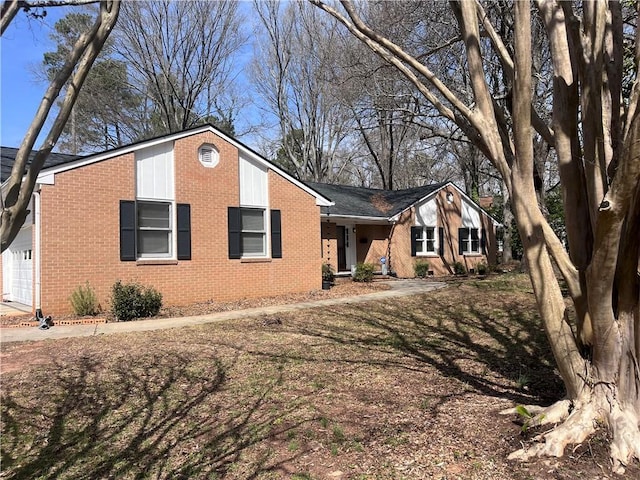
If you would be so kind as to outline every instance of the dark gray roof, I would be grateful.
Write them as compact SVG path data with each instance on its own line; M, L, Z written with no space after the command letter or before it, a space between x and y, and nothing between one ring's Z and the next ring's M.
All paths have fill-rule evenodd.
M322 208L322 214L346 216L369 217L389 218L401 212L421 199L443 187L447 182L400 190L392 191L377 189L340 185L335 185L311 182L307 182L308 186L334 202L334 206Z
M4 183L9 178L18 150L17 148L7 147L0 147L0 183ZM50 153L45 162L43 168L54 167L80 158L82 156L57 153ZM37 152L36 151L32 151L29 157L29 164Z

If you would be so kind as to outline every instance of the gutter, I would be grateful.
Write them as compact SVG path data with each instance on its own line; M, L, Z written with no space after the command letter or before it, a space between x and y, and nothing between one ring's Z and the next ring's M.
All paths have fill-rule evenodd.
M332 214L321 214L321 218L326 219L340 220L359 221L365 221L383 223L391 223L394 219L385 217L361 216L348 215Z

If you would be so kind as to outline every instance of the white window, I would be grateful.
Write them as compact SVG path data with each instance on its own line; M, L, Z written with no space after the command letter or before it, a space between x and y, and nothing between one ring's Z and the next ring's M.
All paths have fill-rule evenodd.
M206 167L211 168L215 167L219 162L219 152L215 146L208 144L203 144L199 149L198 153L199 157L199 161Z
M480 254L480 243L479 228L459 228L459 239L460 253L465 254Z
M136 203L137 209L137 253L139 257L143 258L172 257L172 204L168 202L157 202L139 201Z
M416 245L416 255L425 255L436 254L437 242L435 233L436 231L435 227L421 227L419 232L415 239Z
M265 209L251 208L241 208L241 255L244 257L262 257L266 256L266 232Z

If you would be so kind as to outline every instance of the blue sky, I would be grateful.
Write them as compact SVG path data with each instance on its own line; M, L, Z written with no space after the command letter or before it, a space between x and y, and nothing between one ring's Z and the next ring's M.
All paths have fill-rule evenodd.
M49 9L47 17L42 20L27 19L24 13L20 12L10 25L0 40L0 145L10 147L18 147L30 124L46 89L46 85L42 82L38 82L33 71L42 60L43 53L53 49L53 42L48 38L53 25L69 9Z
M34 72L41 62L44 52L55 50L55 43L49 37L56 21L72 11L71 7L47 9L47 16L43 19L29 19L22 11L18 14L0 40L0 146L11 147L19 146L36 112L47 86L44 82L38 81ZM258 112L253 108L249 107L244 109L237 123L238 134L246 131L247 127L259 123ZM251 53L251 48L248 44L243 50L241 60L246 62ZM240 82L247 82L243 73L235 79ZM242 6L247 9L252 5L248 2L244 2ZM36 143L35 148L40 148L41 137Z

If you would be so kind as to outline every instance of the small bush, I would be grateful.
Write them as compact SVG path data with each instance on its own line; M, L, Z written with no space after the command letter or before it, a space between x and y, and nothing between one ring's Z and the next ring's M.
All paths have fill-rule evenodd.
M417 261L414 265L414 270L416 277L424 278L428 275L430 266L428 262L424 261Z
M136 283L124 284L118 280L112 287L111 309L113 314L118 321L128 321L135 318L141 318L154 316L158 314L162 305L162 294L152 287L144 287Z
M373 264L365 263L357 263L355 273L352 279L357 282L370 282L373 280L375 267Z
M455 275L465 275L467 272L466 268L464 264L460 262L455 262L454 265L454 271Z
M326 263L322 265L322 279L325 281L333 282L335 276L333 268L330 264Z
M487 264L485 263L480 263L476 265L476 271L478 275L485 275L489 273L489 268Z
M77 316L94 316L98 314L100 309L95 292L87 280L85 286L80 285L73 291L69 299L74 312Z

